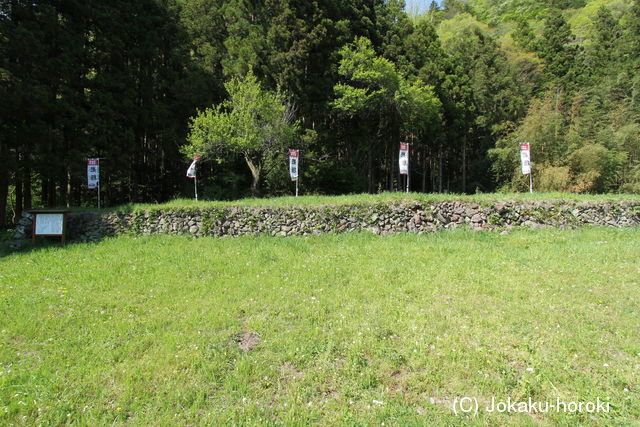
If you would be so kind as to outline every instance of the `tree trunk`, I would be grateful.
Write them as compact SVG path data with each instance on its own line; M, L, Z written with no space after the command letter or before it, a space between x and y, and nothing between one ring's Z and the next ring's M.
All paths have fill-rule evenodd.
M48 191L49 186L49 182L48 178L47 178L41 174L41 204L42 206L46 206L48 198L49 190Z
M16 154L17 164L17 168L15 172L14 177L15 195L16 193L15 199L14 222L20 220L23 208L23 189L21 168L22 164L20 151Z
M556 89L555 109L556 117L554 118L555 122L554 133L554 146L558 146L559 132L559 121L557 116L561 115L560 114L560 108L559 110L560 103L560 99L562 92L562 86L558 85ZM542 145L542 150L544 153L544 142Z
M31 209L31 199L32 201L31 192L31 168L25 165L24 170L24 174L22 180L22 185L24 189L22 192L24 210Z
M424 194L426 192L427 170L428 170L427 155L427 149L428 148L424 147L421 154L422 158L421 157L422 165L422 181L421 190Z
M387 188L391 193L394 189L394 179L399 175L396 166L398 164L398 160L396 156L397 152L399 157L399 147L401 136L399 124L399 118L394 115L393 119L391 132L390 147L389 151L390 151L389 169L388 174L389 180Z
M49 207L53 207L57 205L57 187L55 178L51 177L52 178L49 178L48 190L47 205Z
M466 147L467 139L466 134L463 138L462 153L462 193L465 194L466 192L466 184L467 178L466 174L467 168L467 164Z
M82 204L82 180L72 175L72 195L73 193L72 201L72 205L79 206Z
M71 178L72 180L70 167L68 164L65 168L64 191L64 202L66 207L70 207L71 205L71 201L72 187Z
M370 143L369 153L368 151L367 158L367 167L368 189L368 193L372 194L374 193L374 189L373 166L373 160L371 151L372 149Z
M25 211L32 208L31 173L31 168L29 164L29 159L26 155L25 159L23 171L23 204Z
M442 146L440 146L439 149L439 161L438 182L438 192L441 193L443 192L443 161Z
M389 149L388 146L386 150L389 153L384 155L387 159L387 181L386 185L387 191L392 192L394 188L394 169L393 164L395 157L393 148Z
M248 166L250 170L252 175L252 179L251 188L252 196L257 197L259 196L259 192L258 188L259 184L261 170L261 166L255 162L247 155L245 155L245 159Z
M6 214L7 209L8 189L8 181L9 177L8 170L8 152L6 143L0 142L0 164L4 165L0 168L0 230L6 228L7 224L7 218Z

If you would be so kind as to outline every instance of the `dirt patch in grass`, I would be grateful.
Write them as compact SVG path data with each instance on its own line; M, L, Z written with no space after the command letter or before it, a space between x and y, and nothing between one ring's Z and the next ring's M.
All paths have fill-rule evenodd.
M248 352L255 348L259 344L261 340L259 334L255 332L244 332L235 335L234 340L239 346L242 351Z
M298 371L293 363L289 362L285 362L280 368L280 374L283 379L288 380L292 379L296 379L302 376L302 372Z

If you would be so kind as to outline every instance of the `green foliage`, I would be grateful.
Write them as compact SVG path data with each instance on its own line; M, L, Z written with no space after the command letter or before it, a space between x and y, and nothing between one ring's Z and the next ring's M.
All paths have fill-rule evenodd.
M636 164L629 172L626 181L620 188L620 192L624 193L635 194L640 194L640 164ZM639 211L636 215L640 215Z
M546 63L545 71L552 78L565 81L570 81L574 76L569 74L576 65L575 61L578 49L573 45L574 37L569 26L560 10L556 9L552 9L546 19L542 37L539 44L539 55Z
M518 20L517 28L512 32L512 37L516 44L521 48L526 51L535 51L537 47L537 42L535 34L525 19L522 18Z
M428 84L436 86L441 82L446 74L446 61L447 57L443 49L435 27L432 23L425 19L417 23L412 33L405 38L404 47L406 54L407 63L404 71L406 75L412 76L416 76L423 81Z
M420 79L409 83L398 73L394 64L384 58L376 56L370 41L364 38L359 38L351 45L345 46L341 51L342 60L340 61L339 72L348 83L340 83L335 86L336 99L332 103L334 109L351 117L361 114L366 115L390 107L397 109L401 120L401 126L405 134L419 135L425 131L437 121L441 104L434 94L433 87L425 85Z
M621 36L621 31L618 21L614 18L609 9L603 6L598 10L597 14L593 19L594 35L593 33L591 52L592 66L596 72L608 71L616 55L618 40Z
M454 43L461 40L468 34L480 33L487 34L490 28L484 23L478 20L468 13L462 13L446 21L443 21L438 27L438 34L441 42L445 49L450 50L450 46Z
M433 129L438 126L441 120L441 113L442 104L435 94L432 86L427 86L419 79L411 83L402 80L399 90L395 93L395 100L401 119L401 127L403 135L414 139L423 135L428 131Z
M299 130L299 124L293 120L293 113L281 93L273 93L263 90L254 73L250 70L244 78L234 78L224 85L229 94L229 99L213 108L208 108L191 119L188 144L184 149L186 153L208 155L217 154L221 152L235 152L243 155L253 175L252 191L257 192L261 171L266 157L282 152L289 143L293 141Z
M180 149L191 131L190 144L206 145L207 129L188 125L199 110L212 123L234 152L213 149L198 178L204 197L226 199L244 197L251 181L254 193L261 181L265 196L288 192L284 150L286 143L301 147L314 158L302 168L305 190L327 194L349 191L391 191L401 187L397 167L397 142L411 141L411 182L423 191L466 191L524 187L513 151L521 140L535 141L533 162L542 169L570 168L570 188L609 191L636 189L639 145L635 127L640 121L640 3L627 0L448 0L439 6L435 1L423 15L407 14L403 1L326 0L318 3L298 0L150 0L89 3L76 0L45 2L14 0L0 3L0 163L0 229L26 209L43 206L94 206L96 193L86 189L85 158L102 156L102 193L108 205L138 201L160 201L192 193L192 183L183 176L188 163ZM243 78L251 70L265 93L287 94L288 114L300 119L292 135L285 127L248 127L234 135L232 121L250 122L229 108L229 93L224 83ZM607 161L587 172L578 172L587 152L570 155L585 146L602 151ZM259 160L261 131L282 143ZM251 150L249 171L240 146ZM261 121L281 111L263 111ZM308 132L315 136L307 141L298 138Z
M401 78L392 62L382 57L376 56L371 41L363 37L359 37L351 44L347 45L340 50L341 59L338 72L349 84L339 83L334 87L336 98L332 103L334 109L349 116L353 116L357 114L370 114L386 107L393 99L400 88Z
M228 34L224 41L225 53L221 61L226 78L234 78L243 76L250 72L258 72L261 76L265 74L267 67L265 53L268 49L266 34L268 29L266 21L269 15L268 7L260 2L239 0L231 0L223 2L225 23L227 28Z
M595 28L594 21L600 13L601 9L607 9L613 15L614 19L618 19L622 16L627 13L633 1L625 0L591 0L582 8L576 9L569 15L568 20L576 37L583 39L588 42L593 37Z
M522 19L528 20L533 19L539 19L544 16L548 9L550 1L532 0L472 0L471 3L481 19L493 25L497 25L502 22L509 21L516 21Z
M547 192L564 192L569 190L571 182L570 167L560 167L548 166L540 169L537 178L536 187L538 191Z
M381 151L382 146L387 145L386 150L397 150L397 144L400 140L416 142L429 131L437 130L441 123L441 102L436 95L433 87L425 84L422 80L414 78L410 81L399 71L394 63L383 57L376 55L371 41L365 38L357 38L354 42L343 47L340 52L341 58L338 70L343 80L334 86L335 98L331 105L336 112L352 121L366 121L371 127L368 131L369 141L364 151L370 159ZM370 192L374 191L372 164L369 160L368 187ZM393 176L393 166L389 167L387 162L387 173ZM414 59L410 53L403 58L410 62ZM404 67L415 70L417 64ZM378 144L372 144L374 138ZM380 136L386 136L386 141Z
M574 191L579 192L605 192L615 185L619 177L620 171L626 160L626 153L622 152L612 152L602 145L596 144L588 144L572 152L569 158L569 163L576 180Z

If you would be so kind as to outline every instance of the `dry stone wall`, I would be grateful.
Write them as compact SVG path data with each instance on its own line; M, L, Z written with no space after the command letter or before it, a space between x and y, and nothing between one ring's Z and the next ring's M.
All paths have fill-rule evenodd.
M532 201L528 202L502 201L478 204L473 202L447 201L430 203L406 202L391 204L298 207L229 207L169 208L162 210L138 211L127 213L75 213L70 216L68 229L72 239L85 241L122 234L167 234L190 235L195 237L214 236L269 235L283 236L366 231L383 235L405 232L420 233L465 227L471 229L500 231L516 227L535 228L571 228L586 225L595 225L617 227L640 226L640 202L625 201L617 202L581 202L561 201Z

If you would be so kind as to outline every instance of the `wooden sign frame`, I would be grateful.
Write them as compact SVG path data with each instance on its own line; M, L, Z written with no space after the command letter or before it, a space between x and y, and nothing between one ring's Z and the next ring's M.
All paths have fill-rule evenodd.
M33 211L27 211L33 215L32 238L33 244L36 241L36 237L40 236L45 237L61 237L61 244L64 246L66 243L67 217L70 210L31 210ZM37 226L38 215L62 215L62 229L61 233L53 234L39 234L36 232Z

